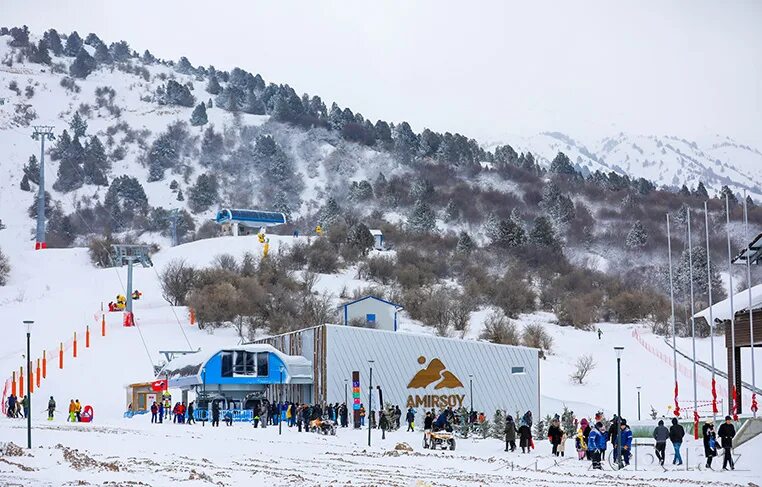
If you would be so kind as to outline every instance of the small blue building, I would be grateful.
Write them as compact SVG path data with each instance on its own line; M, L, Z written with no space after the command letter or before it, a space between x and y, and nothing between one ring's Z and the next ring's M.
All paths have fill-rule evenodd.
M311 362L304 357L288 355L267 344L250 344L209 351L200 351L180 356L170 361L160 372L159 378L167 378L169 389L180 389L186 404L189 391L195 393L197 411L201 412L210 408L215 402L222 410L247 411L261 411L267 407L277 392L288 391L289 398L284 395L279 399L307 402L312 400L313 369Z

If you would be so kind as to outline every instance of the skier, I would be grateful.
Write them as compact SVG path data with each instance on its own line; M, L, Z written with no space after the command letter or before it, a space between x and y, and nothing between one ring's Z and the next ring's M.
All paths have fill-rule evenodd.
M672 425L669 432L669 438L672 443L674 448L675 456L673 460L673 464L682 465L683 463L682 458L680 453L680 449L685 433L684 428L678 422L677 418L672 418Z
M702 428L702 433L705 456L707 460L706 464L706 468L711 469L713 457L717 456L716 441L716 435L714 429L714 420L709 417Z
M48 404L48 420L51 421L53 420L54 412L55 412L56 404L54 399L51 395Z
M595 428L592 429L588 438L588 449L592 451L592 463L593 469L602 470L601 460L605 457L605 453L607 442L607 433L602 422L598 421L595 425Z
M515 441L517 432L515 423L513 417L509 414L506 419L505 426L505 440L506 444L505 451L515 451L516 447Z
M665 457L666 442L669 437L669 431L664 425L664 421L659 419L658 426L654 430L652 435L655 441L655 453L660 464L662 467L664 465Z
M529 426L523 418L518 431L520 442L520 446L522 450L522 453L530 453L531 443L531 430Z
M214 427L218 427L219 426L219 422L220 410L218 401L214 401L212 405L212 426Z
M561 442L562 434L559 421L555 418L548 429L548 439L552 446L552 454L555 456L559 456L558 447Z
M598 339L601 340L602 332L602 331L599 327L597 330Z
M414 427L415 413L413 409L409 407L406 416L406 421L408 425L407 431L410 432L410 431L414 431Z
M721 440L721 445L724 451L723 466L723 470L726 470L729 463L731 470L734 470L734 462L732 458L732 441L736 433L734 425L733 426L731 416L725 416L725 423L720 426L717 433Z

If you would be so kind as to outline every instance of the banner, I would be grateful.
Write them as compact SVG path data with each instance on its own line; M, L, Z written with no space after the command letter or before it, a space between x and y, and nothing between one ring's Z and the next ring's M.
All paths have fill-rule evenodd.
M153 391L158 392L169 389L168 388L168 381L165 379L160 379L151 383L151 387Z
M680 415L680 409L678 401L678 384L679 383L675 382L674 397L675 406L674 411L674 415L677 417L681 416Z
M717 414L719 412L717 406L717 398L716 385L716 381L714 377L712 379L712 406L713 414Z
M353 416L354 428L360 428L361 424L360 415L361 400L360 395L360 375L359 371L352 371L352 400Z

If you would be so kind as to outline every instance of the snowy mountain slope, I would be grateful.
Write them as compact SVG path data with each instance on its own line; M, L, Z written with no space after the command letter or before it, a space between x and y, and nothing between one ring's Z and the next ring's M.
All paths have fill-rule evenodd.
M644 177L659 185L677 189L684 184L693 189L699 181L703 182L711 194L718 192L726 184L739 193L746 189L755 199L762 197L762 152L756 148L740 144L728 137L717 136L695 141L667 136L620 134L586 143L558 132L546 132L535 136L506 141L518 151L531 151L538 161L548 166L558 151L564 152L577 167L585 172L613 171L633 177Z

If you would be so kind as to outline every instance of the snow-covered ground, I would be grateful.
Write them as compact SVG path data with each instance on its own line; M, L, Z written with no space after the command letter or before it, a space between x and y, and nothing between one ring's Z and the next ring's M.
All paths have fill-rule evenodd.
M762 477L762 465L754 461L762 445L762 438L758 438L737 449L737 469L732 473L719 471L721 464L715 459L715 471L704 470L701 444L690 439L683 446L684 466L661 468L653 462L653 449L649 446L639 447L637 470L634 461L623 471L614 471L608 461L601 472L590 470L590 462L577 460L572 441L567 442L565 458L552 458L548 441L537 441L537 449L530 454L504 453L504 443L495 439L459 439L456 451L431 451L422 449L422 432L392 432L382 441L380 431L372 430L372 447L367 447L367 430L340 430L334 437L297 432L296 428L284 427L280 437L277 427L254 429L248 423L213 428L209 425L151 424L146 416L95 424L69 424L58 420L52 423L43 420L45 413L36 413L39 420L33 436L33 449L22 456L0 455L0 477L5 485L43 486L90 485L286 486L343 485L412 487L435 486L577 486L600 485L650 486L697 485L751 485ZM0 438L26 447L26 432L23 421L4 418L0 420ZM413 448L412 452L395 451L395 445L403 441Z

